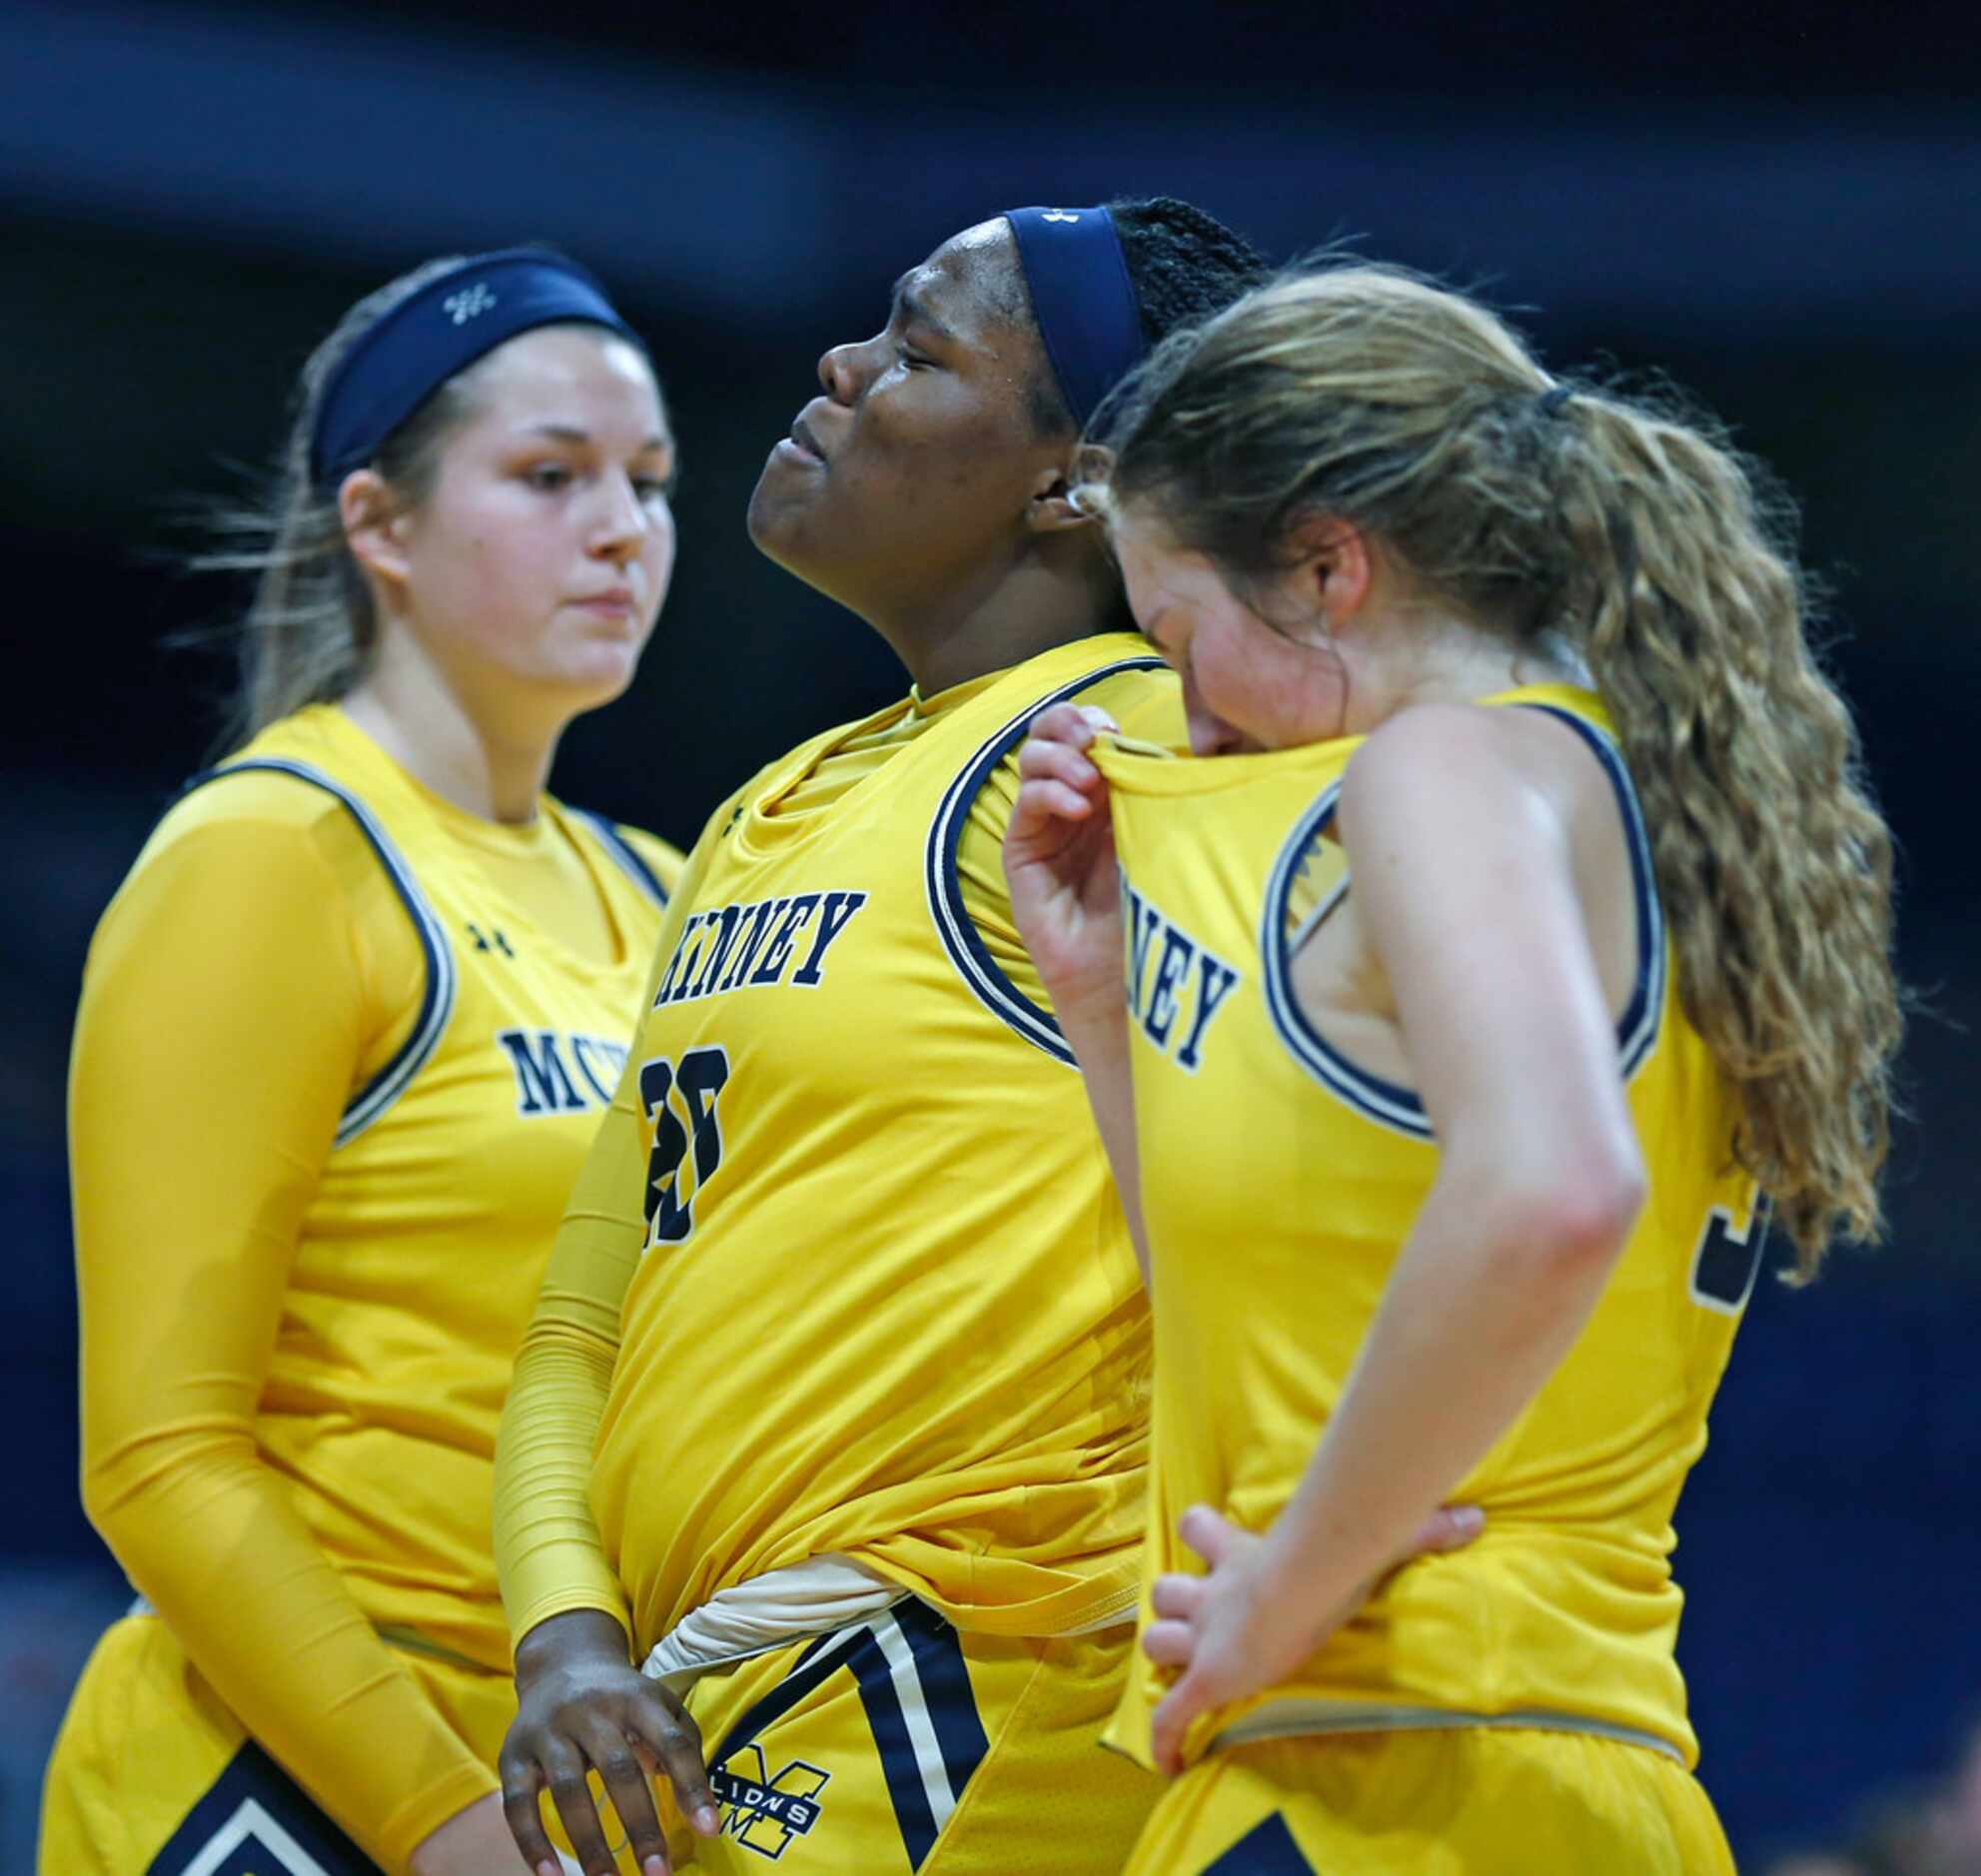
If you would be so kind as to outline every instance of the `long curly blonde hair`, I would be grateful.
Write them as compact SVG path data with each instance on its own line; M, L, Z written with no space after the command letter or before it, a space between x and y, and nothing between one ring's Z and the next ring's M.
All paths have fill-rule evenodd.
M1417 579L1478 621L1522 643L1552 633L1579 649L1610 712L1644 807L1685 1010L1739 1095L1736 1157L1760 1182L1797 1250L1799 1277L1812 1277L1833 1234L1875 1239L1902 1011L1891 962L1891 837L1866 788L1852 716L1810 648L1808 583L1795 561L1790 508L1709 420L1596 385L1551 380L1502 320L1466 297L1404 272L1357 262L1328 262L1283 278L1160 348L1101 418L1107 506L1146 506L1185 547L1205 552L1240 585L1267 580L1287 563L1296 532L1323 513L1371 531Z

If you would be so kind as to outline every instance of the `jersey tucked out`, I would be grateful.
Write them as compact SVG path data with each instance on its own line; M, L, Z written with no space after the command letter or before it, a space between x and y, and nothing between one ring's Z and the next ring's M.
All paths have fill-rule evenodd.
M505 1422L497 1521L505 1597L517 1634L564 1607L626 1608L639 1653L716 1591L766 1570L825 1552L853 1555L978 1631L1043 1635L1102 1621L1131 1602L1146 1450L1149 1330L1131 1247L1072 1059L1017 952L997 851L1014 788L1012 755L1037 711L1063 697L1101 704L1151 734L1174 733L1182 721L1174 682L1133 638L1109 634L817 738L765 770L716 815L688 862L624 1085L572 1202Z
M1344 1388L1400 1250L1434 1181L1438 1152L1418 1097L1361 1069L1310 1027L1292 995L1292 955L1351 882L1332 825L1342 778L1359 738L1268 754L1182 761L1103 747L1121 861L1137 1132L1157 1320L1157 1389L1146 1575L1202 1568L1175 1533L1182 1511L1202 1499L1254 1530L1267 1527L1289 1498ZM1651 1188L1647 1208L1582 1337L1530 1407L1450 1497L1485 1508L1485 1533L1470 1549L1412 1562L1292 1679L1246 1702L1200 1717L1186 1751L1277 1733L1451 1723L1462 1716L1574 1727L1660 1746L1689 1765L1697 1756L1673 1649L1682 1598L1670 1575L1671 1516L1754 1277L1760 1238L1751 1183L1732 1167L1733 1100L1678 1001L1638 810L1598 698L1572 686L1533 686L1487 701L1548 709L1579 728L1610 774L1635 857L1639 974L1616 1044ZM1147 1761L1150 1714L1169 1677L1139 1653L1110 1738Z

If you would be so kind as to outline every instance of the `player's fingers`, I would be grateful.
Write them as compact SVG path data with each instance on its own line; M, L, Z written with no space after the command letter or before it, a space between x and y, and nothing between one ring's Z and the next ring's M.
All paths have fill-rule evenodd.
M1040 713L1030 724L1028 733L1031 738L1067 743L1078 749L1084 749L1094 738L1096 729L1079 708L1070 704L1058 704Z
M720 1832L720 1816L708 1776L700 1735L694 1720L674 1700L656 1687L652 1696L639 1704L630 1717L639 1735L657 1760L672 1786L676 1802L696 1834L712 1837Z
M1190 1506L1179 1521L1179 1533L1185 1542L1215 1568L1230 1551L1237 1528L1210 1506L1202 1503Z
M1100 786L1100 772L1085 754L1067 743L1035 738L1026 742L1020 751L1019 768L1021 780L1052 777L1084 791Z
M535 1876L559 1876L559 1862L541 1822L537 1796L544 1780L534 1762L504 1748L498 1761L504 1815L519 1852Z
M587 1782L584 1760L574 1746L559 1738L548 1742L542 1752L543 1773L551 1798L572 1850L586 1876L615 1876L616 1865Z
M1478 1505L1466 1504L1441 1506L1430 1515L1419 1528L1405 1554L1413 1556L1462 1548L1474 1541L1484 1528L1485 1514Z
M1150 1624L1143 1633L1142 1648L1149 1659L1161 1666L1188 1667L1194 1654L1195 1634L1189 1623L1179 1620L1160 1620Z
M1109 712L1100 706L1090 705L1077 706L1082 716L1090 726L1098 731L1119 732L1119 725Z
M1187 1673L1162 1699L1152 1717L1152 1750L1159 1769L1174 1776L1182 1770L1182 1747L1187 1730L1203 1703L1197 1682Z
M1207 1579L1200 1575L1172 1573L1157 1577L1151 1589L1151 1604L1156 1616L1190 1621L1194 1619L1202 1602Z
M626 1733L600 1719L579 1740L597 1773L616 1813L643 1876L665 1876L668 1869L664 1834L659 1823L639 1752Z

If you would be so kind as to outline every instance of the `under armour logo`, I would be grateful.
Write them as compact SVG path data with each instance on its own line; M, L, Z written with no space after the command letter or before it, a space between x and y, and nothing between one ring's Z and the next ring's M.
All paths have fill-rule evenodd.
M496 303L495 297L486 284L478 283L472 287L448 297L443 303L444 309L451 317L454 324L460 326L490 309Z
M1047 223L1064 223L1069 224L1078 222L1081 218L1080 213L1054 209L1042 213L1041 220Z

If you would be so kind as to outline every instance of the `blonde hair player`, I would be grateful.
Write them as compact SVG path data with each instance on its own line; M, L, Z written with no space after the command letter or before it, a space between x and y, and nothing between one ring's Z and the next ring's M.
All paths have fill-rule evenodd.
M1164 350L1125 396L1099 489L1139 623L1183 676L1194 760L1132 749L1064 707L1034 727L1005 850L1014 904L1145 1232L1156 1318L1155 1415L1142 1651L1109 1737L1175 1778L1141 1839L1132 1871L1701 1876L1732 1864L1703 1791L1674 1648L1671 1515L1760 1260L1767 1200L1811 1276L1833 1231L1873 1234L1899 1009L1889 962L1889 836L1861 787L1850 715L1809 655L1799 575L1749 471L1704 430L1604 391L1551 381L1502 323L1467 300L1393 271L1341 264L1273 284ZM1380 1575L1402 1534L1446 1496L1484 1509L1478 1542Z
M553 252L521 250L430 263L356 305L309 361L266 550L250 622L245 747L193 783L155 831L97 930L86 973L71 1076L71 1136L82 1331L86 1508L145 1600L101 1640L78 1686L48 1771L39 1861L49 1876L232 1871L483 1876L515 1864L493 1765L514 1702L489 1536L495 1433L513 1359L565 1198L621 1066L677 855L660 842L560 805L543 788L562 729L629 683L671 575L673 440L646 352L588 275Z

